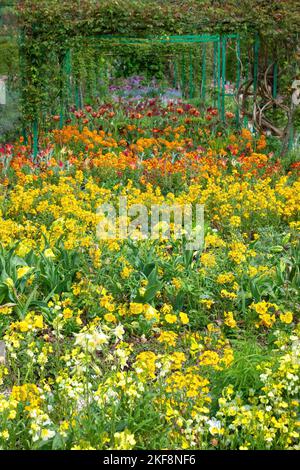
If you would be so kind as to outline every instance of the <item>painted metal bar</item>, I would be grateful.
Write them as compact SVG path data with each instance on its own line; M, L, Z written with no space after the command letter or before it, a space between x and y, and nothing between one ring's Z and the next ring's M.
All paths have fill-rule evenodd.
M90 58L89 56L85 56L85 65L86 74L85 77L85 84L84 88L85 96L85 100L84 98L85 103L90 101L91 95L91 67Z
M66 101L67 99L67 106L69 106L72 100L72 85L71 81L72 77L71 78L72 72L72 62L71 49L68 49L65 56L64 65L64 71L66 76L67 90Z
M237 67L236 86L236 99L237 103L236 110L236 125L239 126L240 117L239 100L238 91L240 86L241 76L241 52L240 39L241 38L237 37L236 43L236 47Z
M219 115L221 115L221 38L219 38L219 40L217 44L217 85L218 94L217 99Z
M215 88L217 84L217 62L218 52L217 43L214 43L213 48L213 82Z
M25 126L24 125L22 129L22 133L23 141L24 145L27 145L28 143L28 141L27 130Z
M60 116L59 125L60 129L62 129L64 122L64 115L65 117L64 109L64 105L63 100L64 99L60 98Z
M190 49L189 56L189 98L192 99L194 94L194 89L193 72L193 60L191 51Z
M217 43L213 43L213 85L214 89L213 98L213 104L215 108L217 100L216 94L217 80L218 79L217 74L218 55L218 45Z
M184 97L185 92L186 80L185 60L185 56L183 51L182 55L181 66L181 80L182 94Z
M22 29L21 31L18 38L19 56L20 78L21 76L21 97L22 101L24 100L24 96L23 96L25 85L24 63L23 47L24 45L24 32ZM27 129L26 128L24 115L22 115L22 133L24 145L27 145L28 141Z
M95 98L98 94L98 88L97 73L98 69L97 68L97 59L96 52L94 49L93 54L93 97Z
M105 60L103 56L103 52L101 49L101 53L99 55L98 60L96 76L97 74L97 80L100 86L102 87L103 83L102 72L103 64L103 60Z
M81 108L81 103L80 86L78 81L77 81L75 93L75 100L76 108L79 109Z
M202 54L202 74L201 93L201 97L203 101L205 101L206 95L206 77L207 57L207 53L206 44L203 45Z
M226 36L222 36L222 66L221 87L221 117L222 121L225 121L225 90L226 80L226 51L227 41Z
M61 63L60 64L60 91L59 95L60 105L60 117L59 124L60 130L63 126L65 114L65 80L66 70L67 52L65 52L64 56Z
M37 116L34 120L33 125L33 154L34 158L36 158L38 154L38 120Z
M178 72L177 61L175 57L174 66L174 74L173 85L176 90L178 78Z

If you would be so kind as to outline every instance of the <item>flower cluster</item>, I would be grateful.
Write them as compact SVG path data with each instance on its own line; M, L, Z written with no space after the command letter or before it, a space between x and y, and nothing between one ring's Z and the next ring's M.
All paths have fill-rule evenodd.
M266 136L254 136L246 129L226 133L217 127L217 111L211 108L203 115L193 106L178 100L165 103L156 98L103 104L72 111L69 124L46 135L39 158L33 159L27 146L20 142L0 149L0 449L215 449L299 449L299 232L300 182L295 171L273 157ZM119 196L126 197L129 208L142 203L145 207L204 204L205 210L204 245L197 251L186 250L183 241L171 234L169 239L131 238L97 239L98 207L106 202L117 206ZM117 214L117 226L125 222Z

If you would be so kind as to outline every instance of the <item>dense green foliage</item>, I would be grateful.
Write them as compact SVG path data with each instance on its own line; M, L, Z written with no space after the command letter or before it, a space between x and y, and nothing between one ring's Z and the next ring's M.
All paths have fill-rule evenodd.
M254 30L269 38L279 38L289 40L288 36L298 30L300 23L299 0L277 1L247 0L241 2L236 0L223 1L203 0L100 0L63 0L41 0L37 3L30 0L24 0L21 4L21 19L29 34L35 35L40 34L48 38L56 36L62 38L77 35L89 35L91 31L101 34L113 34L142 36L146 35L167 34L190 34L208 31L223 32L242 30L250 32Z
M164 47L147 44L147 56L143 47L137 48L114 47L107 41L102 43L99 36L113 35L123 37L167 37L171 35L214 33L218 34L238 32L243 39L242 60L250 59L250 81L253 77L253 45L256 35L259 35L260 44L258 81L263 85L265 71L268 64L277 62L279 66L279 85L278 90L286 107L290 106L291 84L294 79L299 78L299 51L297 45L300 22L300 0L277 1L246 0L242 2L235 0L226 1L202 0L96 0L23 0L15 3L21 36L22 111L25 123L30 126L35 117L58 112L53 109L53 103L59 103L66 84L66 77L62 71L66 52L71 46L76 50L78 66L73 79L77 82L91 82L100 60L105 60L107 52L113 54L120 67L116 72L118 76L141 72L159 77L170 71L166 57L168 52ZM275 127L285 126L288 121L281 107L273 106L267 113L267 117ZM10 76L12 65L18 63L18 51L15 43L5 50L5 54L14 59L4 67ZM231 51L228 58L227 71L229 81L235 76L235 66ZM14 24L10 10L6 6L4 23ZM91 47L91 36L98 37L96 50ZM265 97L261 97L261 107L265 105ZM272 87L272 75L267 78ZM263 93L259 85L257 95ZM251 115L252 100L248 109ZM297 124L297 114L293 118ZM244 61L242 71L246 69Z
M55 96L61 94L65 76L57 71L62 67L66 50L72 47L82 47L85 52L91 40L91 36L114 35L146 38L156 36L162 37L170 35L238 32L245 37L245 54L249 56L255 34L259 34L262 52L260 59L261 65L270 61L293 64L297 62L296 35L300 24L299 1L232 1L181 0L177 1L139 0L98 1L92 0L73 1L69 0L61 1L57 0L33 2L29 0L23 0L19 6L19 14L20 26L23 32L22 53L24 60L23 73L26 79L26 85L23 89L24 114L31 122L42 107L47 108ZM289 86L297 71L294 65L287 72ZM129 71L138 69L139 61L137 56L132 68L129 63ZM111 43L101 44L100 52L111 48ZM49 74L48 63L56 73ZM53 93L49 93L49 86L56 87ZM287 87L281 91L284 95L289 92ZM259 79L263 80L263 68Z

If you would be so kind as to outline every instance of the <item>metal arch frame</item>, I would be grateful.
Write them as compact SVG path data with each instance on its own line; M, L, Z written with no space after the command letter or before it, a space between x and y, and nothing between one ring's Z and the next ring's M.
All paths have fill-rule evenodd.
M217 89L217 98L215 104L219 111L222 121L225 121L225 104L226 96L234 96L234 93L226 93L226 70L227 40L236 40L237 69L236 78L236 87L239 88L241 73L241 60L240 37L237 32L236 34L225 34L177 35L173 36L149 37L138 38L130 37L123 37L112 35L99 35L83 36L81 40L86 40L95 47L100 47L104 44L114 47L127 45L132 46L155 45L189 45L196 44L203 45L202 51L201 72L201 98L205 100L206 92L206 44L213 44L213 82ZM70 103L72 94L71 83L72 68L71 55L72 45L68 50L66 50L61 72L67 80L66 87L66 93L61 92L60 103L60 127L64 125L66 104ZM37 115L32 124L33 155L36 157L38 153L39 120ZM189 67L189 97L193 94L194 87L193 78L193 65L190 56ZM186 67L184 53L182 59L182 77L183 83L186 83ZM239 108L237 103L236 112L236 123L239 124ZM176 76L180 72L176 69ZM21 34L20 41L24 40Z

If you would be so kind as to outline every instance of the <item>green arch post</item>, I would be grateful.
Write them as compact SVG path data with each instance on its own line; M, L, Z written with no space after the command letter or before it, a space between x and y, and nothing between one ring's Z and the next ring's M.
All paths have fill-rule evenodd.
M206 79L207 73L206 75L207 69L206 71L207 61L207 47L205 43L203 44L202 53L202 74L201 93L201 97L204 102L205 102L206 96Z
M177 65L177 61L175 58L174 65L174 74L173 85L175 89L177 87L178 75Z
M220 37L217 43L217 80L218 96L217 100L218 104L218 109L220 116L221 114L221 40Z
M236 86L236 92L238 95L239 86L240 88L241 74L241 51L240 42L240 38L238 35L236 42L236 49L237 63L237 67ZM240 113L239 100L239 96L236 96L237 103L236 110L236 125L239 126L240 122L240 116L239 118Z
M221 40L222 44L222 62L221 89L221 120L225 122L225 99L226 71L226 52L227 40L225 36L223 36Z
M194 88L193 73L194 75L193 68L193 61L192 52L190 48L189 55L189 98L192 99L194 95Z
M36 158L38 154L38 137L39 139L38 130L39 127L38 122L38 118L36 117L33 122L33 154L34 158Z
M185 55L183 50L182 54L181 67L181 71L182 93L183 97L185 95L186 79L186 72L185 59Z

